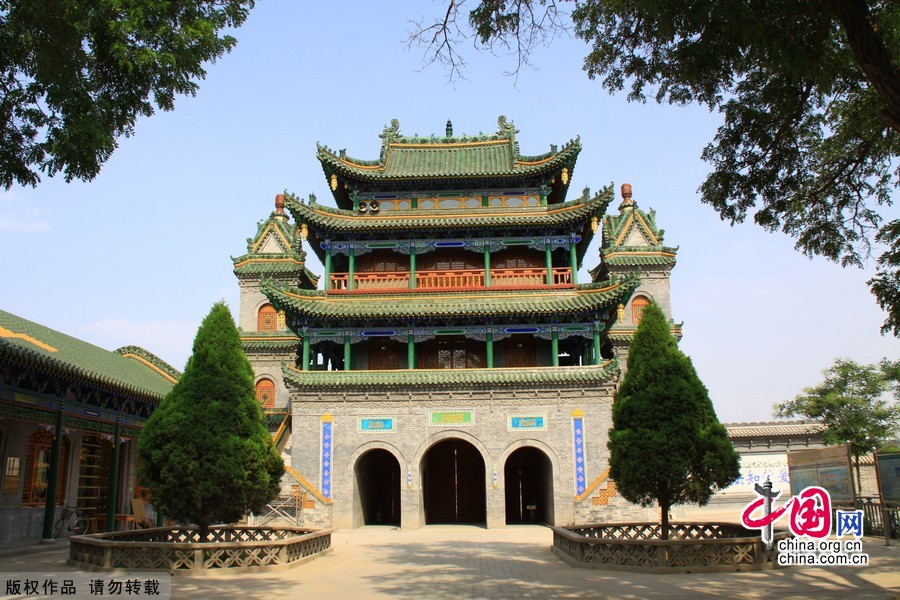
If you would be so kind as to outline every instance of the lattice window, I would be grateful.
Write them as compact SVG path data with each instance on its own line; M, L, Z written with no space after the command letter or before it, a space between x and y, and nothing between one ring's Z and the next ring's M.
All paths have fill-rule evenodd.
M278 314L274 307L270 304L266 304L259 309L258 316L258 331L264 332L277 331L278 327Z
M270 408L274 407L275 401L275 385L273 381L269 379L262 379L256 383L256 398L263 408Z
M48 488L51 450L53 437L48 431L41 429L34 432L29 438L22 502L24 504L42 504L46 501ZM68 441L63 440L60 456L59 475L57 485L56 502L60 503L65 480L65 459L67 452Z
M637 324L640 322L644 309L650 302L648 298L644 296L638 296L633 299L632 304L632 316L633 324Z

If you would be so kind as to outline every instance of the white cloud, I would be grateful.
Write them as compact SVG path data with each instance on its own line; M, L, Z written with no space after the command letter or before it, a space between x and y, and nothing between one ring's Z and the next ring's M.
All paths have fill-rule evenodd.
M177 369L183 369L191 352L193 339L196 333L197 324L178 321L155 321L137 322L124 319L108 318L79 326L76 335L94 344L110 350L129 345L139 346L161 358Z
M10 191L0 192L0 231L7 231L23 233L37 233L53 230L52 224L48 217L52 214L49 210L43 208L23 206L23 200L15 193Z

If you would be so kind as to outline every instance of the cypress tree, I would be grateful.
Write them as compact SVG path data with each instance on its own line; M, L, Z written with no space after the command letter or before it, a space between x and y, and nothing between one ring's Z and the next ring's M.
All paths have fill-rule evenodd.
M252 369L241 347L238 333L229 310L223 301L215 304L200 326L193 344L193 353L179 381L148 420L138 442L138 454L141 461L139 473L143 483L151 489L151 502L167 516L198 524L201 541L206 541L210 524L236 522L249 511L258 512L278 494L284 467L264 422L259 404L255 398Z
M704 506L716 490L726 487L739 477L739 460L725 429L718 421L712 403L689 358L680 351L661 310L652 304L645 308L628 353L628 370L619 389L613 409L613 426L609 434L610 474L624 498L647 507L656 502L660 509L662 539L668 539L669 511L672 505L691 502Z

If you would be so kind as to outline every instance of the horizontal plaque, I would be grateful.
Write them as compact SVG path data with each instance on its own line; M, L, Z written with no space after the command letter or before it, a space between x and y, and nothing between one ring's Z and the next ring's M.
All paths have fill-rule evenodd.
M542 414L532 414L528 415L508 415L508 431L542 431L546 430L546 416Z
M395 433L395 421L394 417L359 417L357 431L363 433Z
M430 411L429 426L436 427L469 426L474 426L474 412L470 410L448 410L444 411Z

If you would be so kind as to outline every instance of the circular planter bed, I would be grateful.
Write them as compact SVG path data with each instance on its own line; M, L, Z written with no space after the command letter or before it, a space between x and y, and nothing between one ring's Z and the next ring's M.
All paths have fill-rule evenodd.
M572 566L588 568L613 569L659 573L717 572L761 570L777 568L777 542L789 536L787 530L775 530L772 550L766 548L758 533L732 523L670 523L669 540L660 540L660 525L656 523L613 523L607 524L553 527L554 537L553 550Z
M199 542L198 529L181 527L159 528L71 537L68 564L85 570L102 571L125 570L131 571L164 570L176 574L200 575L212 571L219 573L241 573L277 570L294 567L331 551L331 530L315 530L289 527L278 528L228 526L212 526L209 531L209 542Z

